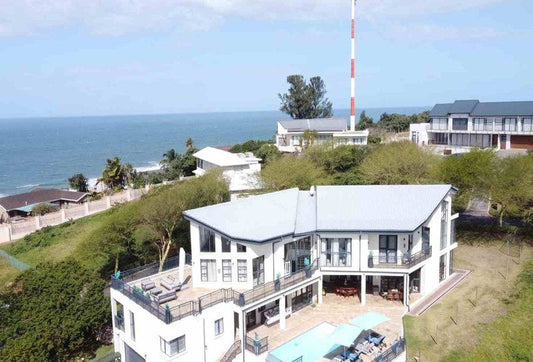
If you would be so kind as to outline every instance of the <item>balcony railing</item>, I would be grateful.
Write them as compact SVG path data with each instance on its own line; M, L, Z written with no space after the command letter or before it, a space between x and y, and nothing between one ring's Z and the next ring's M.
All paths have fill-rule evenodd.
M247 350L253 353L257 356L267 351L268 351L268 336L263 338L264 339L255 339L248 336L246 336L246 341L245 346L246 350Z
M256 287L243 293L239 293L231 288L222 288L202 296L195 300L188 301L170 308L164 308L141 291L132 287L123 280L113 276L111 280L111 288L120 292L128 297L149 312L167 324L171 323L191 315L198 315L205 309L220 303L232 302L240 307L254 302L278 291L285 289L311 277L313 273L317 270L317 261L315 260L312 264L301 270L274 281ZM155 263L157 266L155 273L149 274L141 267L134 270L135 276L142 275L145 277L157 273L159 264ZM123 274L127 279L136 280L137 277L131 279L131 270ZM148 264L148 270L154 270L154 265ZM174 265L172 261L169 265Z
M432 253L432 247L428 247L416 253L412 254L405 254L401 256L396 256L393 261L390 257L375 256L371 257L369 255L369 267L388 268L410 268L427 259L431 257ZM370 261L372 259L372 264Z
M288 288L305 280L311 277L313 273L317 270L318 266L316 258L308 267L283 277L279 279L256 287L243 293L238 294L236 302L237 305L242 306L252 303L279 291Z

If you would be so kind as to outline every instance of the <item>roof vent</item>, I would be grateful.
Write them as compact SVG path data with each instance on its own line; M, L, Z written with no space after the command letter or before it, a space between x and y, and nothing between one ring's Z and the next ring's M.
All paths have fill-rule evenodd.
M315 186L311 186L309 192L309 194L312 198L315 194Z

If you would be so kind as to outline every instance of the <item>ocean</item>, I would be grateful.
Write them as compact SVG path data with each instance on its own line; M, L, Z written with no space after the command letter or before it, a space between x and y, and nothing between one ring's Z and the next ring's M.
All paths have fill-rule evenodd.
M180 152L184 151L186 138L191 137L197 147L230 145L252 139L269 139L275 134L277 120L289 118L277 110L264 112L242 112L148 115L9 119L0 119L0 196L26 192L36 187L65 187L67 178L78 172L93 180L100 175L107 158L118 156L124 162L129 162L140 171L144 170L157 169L164 152L172 148ZM423 111L430 107L402 107L398 108L368 108L365 112L377 122L382 112L411 114ZM349 110L339 109L334 112L334 116L349 119Z

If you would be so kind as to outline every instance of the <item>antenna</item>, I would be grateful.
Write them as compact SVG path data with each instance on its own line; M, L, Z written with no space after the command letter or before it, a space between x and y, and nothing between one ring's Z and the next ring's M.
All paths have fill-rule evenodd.
M352 15L351 24L351 105L350 126L350 131L355 131L355 34L356 4L357 0L351 0L351 17Z

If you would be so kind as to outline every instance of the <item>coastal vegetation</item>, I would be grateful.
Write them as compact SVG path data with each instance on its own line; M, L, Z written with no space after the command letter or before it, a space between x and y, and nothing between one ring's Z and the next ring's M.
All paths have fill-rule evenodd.
M332 104L326 96L326 89L324 81L318 76L310 78L308 84L302 75L289 75L286 82L289 83L289 88L287 93L278 95L281 101L280 110L294 119L327 118L333 116Z
M54 205L47 203L39 203L39 204L33 207L31 211L31 215L34 216L40 215L44 215L48 213L54 212L58 210L58 207Z
M88 192L88 179L81 173L79 173L74 175L68 179L68 183L70 188L80 192Z

